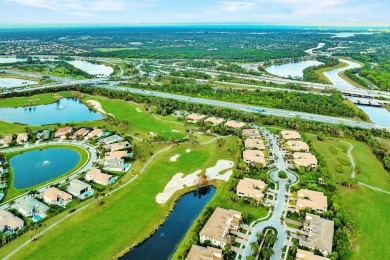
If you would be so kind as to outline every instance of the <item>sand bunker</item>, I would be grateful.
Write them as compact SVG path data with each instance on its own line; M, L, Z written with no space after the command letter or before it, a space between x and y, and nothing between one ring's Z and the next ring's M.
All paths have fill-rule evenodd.
M190 149L186 149L186 153L190 153L192 151Z
M141 112L140 108L136 108L137 113L138 112Z
M160 204L164 203L177 191L182 189L186 187L194 186L198 184L200 180L199 175L203 170L198 170L184 177L184 173L178 173L172 177L172 178L165 187L162 193L157 194L156 198L156 202ZM229 180L229 179L233 172L232 169L222 174L219 173L229 169L230 169L234 166L234 162L227 160L219 160L215 166L206 169L205 175L207 176L207 180L212 180L216 179L225 181Z
M180 155L178 154L175 155L170 158L170 161L175 162L176 162Z
M181 131L177 130L172 130L172 132L180 133L179 132Z
M104 110L99 102L94 100L87 100L86 103L88 103L91 107L92 105L92 108L101 113L104 114L111 115L109 116L116 117L112 114L108 113Z

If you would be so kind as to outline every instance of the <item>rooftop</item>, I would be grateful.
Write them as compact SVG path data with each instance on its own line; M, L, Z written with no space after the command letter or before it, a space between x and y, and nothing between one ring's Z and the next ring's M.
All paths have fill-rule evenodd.
M194 245L193 244L186 258L186 260L222 260L222 250L211 247L205 247Z
M254 138L256 139L247 139L244 141L246 150L247 149L251 149L255 148L259 150L263 150L265 149L265 145L263 140L262 139L258 139Z
M243 129L242 132L242 136L249 137L259 137L261 136L258 130L256 129Z
M281 131L282 138L286 140L292 140L301 139L301 134L300 136L299 132L291 130L285 130Z
M217 125L222 124L225 120L224 118L210 117L206 119L205 118L205 122L209 122L213 124L213 125Z
M316 157L312 154L311 153L295 152L293 155L293 159L295 164L297 167L302 166L317 165L317 161Z
M72 198L73 197L69 194L55 187L50 187L41 194L41 197L49 199L51 201L57 201L58 199L63 200L71 200Z
M266 163L266 160L265 155L263 151L255 150L246 150L244 151L243 152L243 160L247 162L248 163L259 163L263 165L267 164Z
M24 221L21 219L15 216L11 213L7 211L3 210L0 210L0 229L2 230L6 227L7 227L13 230L18 228L24 224Z
M186 120L199 121L203 119L207 117L204 115L199 114L195 113L192 113L190 114L186 117L188 119Z
M267 186L263 181L249 178L245 178L241 180L240 180L236 188L237 192L253 198L258 201L262 199L264 195L263 196L263 191L266 187Z
M246 123L232 120L228 120L230 121L227 121L224 125L228 127L239 129L245 127L246 125Z
M241 212L236 211L229 209L229 210L217 207L212 214L209 219L200 232L200 235L206 237L219 241L226 243L228 242L227 237L231 225L235 225L238 226L241 218Z
M314 253L313 252L300 249L297 249L296 258L296 260L330 260L330 259L325 257L314 255Z
M319 216L308 213L306 215L304 225L304 230L308 232L308 236L303 236L299 241L300 244L306 246L330 253L332 250L334 230L334 222L330 220L324 219Z
M302 209L309 208L313 208L311 209L323 211L327 209L327 198L324 194L323 192L314 191L306 189L302 189L297 192L297 194L298 198L296 204L296 208L298 211Z
M309 147L307 143L303 141L299 140L288 140L286 143L288 147L291 151L299 152L300 151L309 151Z

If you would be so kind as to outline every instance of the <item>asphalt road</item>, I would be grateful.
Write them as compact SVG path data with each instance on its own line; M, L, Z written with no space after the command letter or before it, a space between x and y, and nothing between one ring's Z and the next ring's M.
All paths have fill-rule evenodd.
M118 88L117 86L103 85L101 86L95 86L101 88L110 89L128 92L138 94L176 100L200 104L223 107L242 111L247 112L256 112L260 113L264 115L270 115L283 117L290 118L295 118L299 117L300 119L335 124L343 124L348 126L357 127L368 129L374 128L375 129L386 129L390 131L390 128L369 123L352 120L343 118L299 112L261 107L249 105L206 99L161 92L151 91L141 89L129 88Z

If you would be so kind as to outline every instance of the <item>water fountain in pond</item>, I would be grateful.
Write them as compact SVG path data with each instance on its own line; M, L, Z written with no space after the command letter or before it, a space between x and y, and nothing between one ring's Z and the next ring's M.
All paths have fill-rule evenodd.
M49 165L51 163L47 160L45 160L44 162L43 160L42 166L44 167Z

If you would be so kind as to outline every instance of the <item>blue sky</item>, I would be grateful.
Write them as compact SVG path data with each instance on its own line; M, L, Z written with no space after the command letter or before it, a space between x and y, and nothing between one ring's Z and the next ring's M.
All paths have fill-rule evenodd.
M180 23L248 23L271 24L340 25L390 25L390 0L385 0L0 0L0 24L81 24L85 23L102 24L147 24Z

